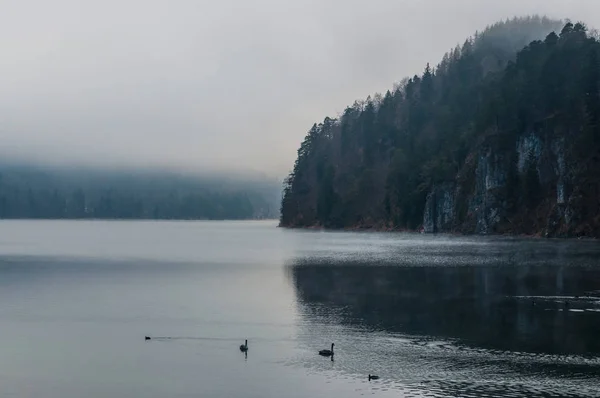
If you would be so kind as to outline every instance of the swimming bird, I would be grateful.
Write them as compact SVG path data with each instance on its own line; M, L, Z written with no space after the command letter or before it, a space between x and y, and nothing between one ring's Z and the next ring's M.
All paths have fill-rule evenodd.
M151 337L147 336L145 336L145 340L151 340Z
M375 375L370 375L369 373L368 377L369 381L374 380L380 379L379 378L379 376Z
M332 343L331 346L331 350L327 350L327 349L319 351L319 355L324 356L333 356L334 354L334 343Z
M245 344L239 346L240 350L240 351L245 352L249 351L248 350L248 340L245 340Z

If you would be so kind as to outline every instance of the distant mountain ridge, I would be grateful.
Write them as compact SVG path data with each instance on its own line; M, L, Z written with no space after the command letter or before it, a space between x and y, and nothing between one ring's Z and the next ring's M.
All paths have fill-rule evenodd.
M46 168L21 164L5 163L0 165L0 218L5 219L33 218L38 219L190 219L194 220L251 219L277 218L280 195L280 182L273 180L224 174L212 176L208 175L198 176L190 174L151 170L133 169L114 170L62 168Z
M499 22L476 34L446 54L436 68L427 65L422 75L406 79L392 91L356 102L345 110L339 119L326 118L311 128L301 146L292 172L286 180L281 206L280 226L295 227L404 229L438 232L534 234L546 236L600 236L600 43L581 23L573 24L535 16Z

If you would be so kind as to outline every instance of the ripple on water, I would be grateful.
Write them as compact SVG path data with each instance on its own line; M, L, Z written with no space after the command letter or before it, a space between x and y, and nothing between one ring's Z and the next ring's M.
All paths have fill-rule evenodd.
M600 359L573 355L567 356L483 349L464 346L455 341L402 335L393 336L385 333L366 333L360 329L343 328L334 324L322 325L310 323L298 337L303 348L297 356L286 361L286 365L303 367L313 374L324 374L328 380L365 381L369 373L381 376L375 385L372 381L370 390L376 392L393 391L400 392L406 396L423 397L427 396L434 397L458 396L465 397L543 397L550 396L581 397L598 396L598 377L600 373ZM336 356L334 361L320 357L315 353L329 343L328 338L336 342Z

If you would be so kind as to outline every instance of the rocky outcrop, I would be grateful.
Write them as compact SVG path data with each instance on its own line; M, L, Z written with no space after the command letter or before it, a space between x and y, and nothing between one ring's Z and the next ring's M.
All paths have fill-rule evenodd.
M423 230L427 233L432 233L450 230L455 219L455 191L454 184L448 183L437 186L427 195L424 213Z
M481 234L487 234L493 231L495 226L500 222L501 218L504 214L506 205L503 201L502 195L506 182L507 171L505 164L502 159L498 154L493 154L491 150L487 148L478 156L478 163L475 174L475 192L469 203L469 211L476 217L476 227L474 232Z
M571 236L577 213L572 204L564 138L549 132L527 132L516 138L514 149L507 151L497 147L491 142L482 143L477 152L471 154L470 159L453 182L435 185L428 193L423 216L423 231L427 233L446 232L459 232L485 234L521 231L520 226L516 229L515 222L521 225L523 217L537 218L542 225L537 225L532 229L545 236ZM545 199L533 210L515 207L515 201L508 190L510 184L515 184L514 179L524 181L531 167L535 170L537 184Z

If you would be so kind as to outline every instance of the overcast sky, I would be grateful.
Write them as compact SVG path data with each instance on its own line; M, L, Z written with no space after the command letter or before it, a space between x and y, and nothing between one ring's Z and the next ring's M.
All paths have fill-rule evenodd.
M281 177L292 167L297 147L312 124L327 115L334 116L355 100L389 88L403 77L421 72L426 62L437 63L445 51L486 25L503 18L536 13L584 21L591 27L600 28L600 1L594 0L150 0L2 0L0 18L0 153L40 160L83 163L171 166L199 169L254 170Z

